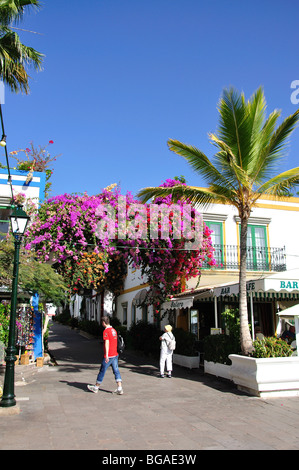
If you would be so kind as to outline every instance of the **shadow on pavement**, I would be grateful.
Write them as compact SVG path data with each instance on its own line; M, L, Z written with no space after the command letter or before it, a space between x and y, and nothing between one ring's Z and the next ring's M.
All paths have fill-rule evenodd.
M49 343L50 353L59 369L66 373L80 372L84 370L94 371L99 369L103 355L103 346L99 339L89 338L82 337L78 331L56 324L49 337ZM238 395L244 395L244 393L239 391L234 384L227 380L220 378L205 374L202 367L191 370L175 365L173 367L173 376L181 379L198 382L214 389L227 393L232 393ZM136 351L127 350L120 355L119 364L120 369L126 369L135 374L139 374L158 377L159 373L159 357L156 358L148 357ZM69 385L86 391L86 383L64 381Z

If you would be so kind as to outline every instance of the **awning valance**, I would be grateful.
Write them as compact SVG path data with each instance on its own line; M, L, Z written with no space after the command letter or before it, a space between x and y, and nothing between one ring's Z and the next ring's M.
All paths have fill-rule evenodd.
M168 310L175 309L180 308L178 309L185 308L189 308L193 306L194 297L189 297L187 298L182 299L180 298L171 300L163 303L161 307L162 310Z
M224 285L220 287L217 287L213 289L213 296L220 297L218 296L223 296L238 295L239 293L239 283L235 283L235 284L228 285Z
M270 292L291 293L299 293L299 279L294 279L288 278L290 279L280 278L272 278L271 277L253 281L252 291L257 292Z
M248 297L249 296L257 300L260 299L291 299L295 300L299 299L299 270L293 270L270 275L261 279L254 279L248 280L246 284ZM192 307L194 302L199 301L211 301L216 297L239 297L239 283L231 282L231 283L212 285L207 286L193 290L191 297L191 292L183 294L183 293L171 300L162 304L162 309L167 310L177 308L183 308Z
M248 280L246 284L248 295L252 294L256 298L263 298L267 297L271 298L299 298L299 274L297 270L292 271L287 271L268 276L261 279L256 279ZM226 296L239 295L239 283L234 283L221 286L213 289L213 296L217 297L222 296Z

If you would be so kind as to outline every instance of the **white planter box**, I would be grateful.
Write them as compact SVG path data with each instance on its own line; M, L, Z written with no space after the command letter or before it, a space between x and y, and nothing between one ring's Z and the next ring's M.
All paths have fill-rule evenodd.
M199 368L199 356L186 356L177 354L173 354L173 363L177 365L178 365L192 369L193 368Z
M218 363L216 363L209 361L204 360L204 372L209 374L214 375L217 377L225 378L226 379L231 380L231 366L229 365Z
M258 396L299 396L299 356L271 358L252 358L233 354L228 356L232 362L231 369L231 379L237 386L239 390L243 390L251 395Z

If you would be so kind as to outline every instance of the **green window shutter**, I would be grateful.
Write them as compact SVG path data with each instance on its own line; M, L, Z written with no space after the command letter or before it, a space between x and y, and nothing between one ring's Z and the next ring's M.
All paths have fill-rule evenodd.
M220 268L224 263L224 254L223 233L223 226L222 222L206 221L205 222L206 226L207 225L209 229L213 231L211 234L212 243L214 248L215 248L214 257L219 267Z
M11 211L11 207L9 206L0 206L0 239L4 238L4 236L8 233L9 229L9 216Z
M247 270L269 270L269 259L267 241L267 234L265 226L252 225L248 225L247 238Z

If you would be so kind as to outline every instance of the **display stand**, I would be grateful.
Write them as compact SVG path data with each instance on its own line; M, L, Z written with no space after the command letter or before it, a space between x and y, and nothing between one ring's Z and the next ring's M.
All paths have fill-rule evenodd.
M33 326L33 308L30 306L20 306L17 311L17 318L16 341L16 345L18 349L18 361L21 360L21 364L26 364L33 360L33 343L34 339Z
M32 306L26 305L20 306L17 311L16 330L16 339L17 357L16 364L26 365L36 361L38 367L42 367L43 363L42 331L42 314L38 309L38 295L36 294L32 299Z

